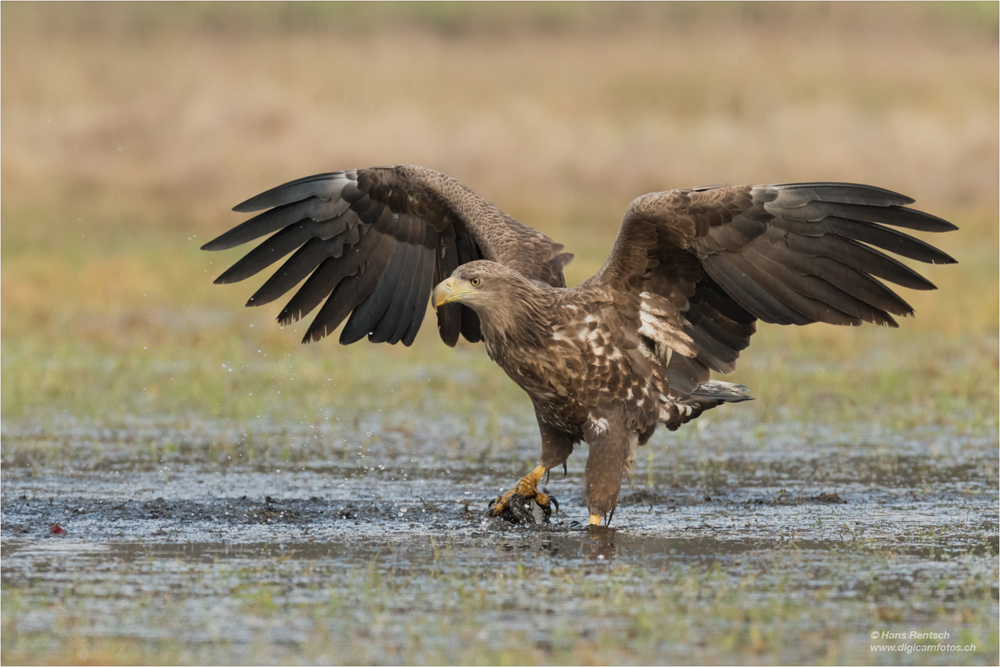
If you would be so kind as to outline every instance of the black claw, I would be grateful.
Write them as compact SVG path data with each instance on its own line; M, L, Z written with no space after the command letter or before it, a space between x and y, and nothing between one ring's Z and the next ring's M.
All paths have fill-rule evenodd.
M552 504L558 510L559 506L557 501L549 495L550 502L544 505L538 502L537 498L533 497L529 498L515 494L511 496L505 508L497 514L494 509L502 497L497 498L489 503L484 515L490 518L499 518L513 524L534 524L536 520L532 512L531 503L533 502L539 506L547 523L552 513Z
M509 513L509 507L504 509L498 514L494 512L494 508L497 506L501 499L499 495L498 497L489 503L487 509L484 513L485 516L490 518L499 517L503 517Z
M552 514L553 506L558 513L559 508L559 504L555 497L549 495L548 498L549 502L545 504L539 503L536 502L542 510L545 520L548 521Z

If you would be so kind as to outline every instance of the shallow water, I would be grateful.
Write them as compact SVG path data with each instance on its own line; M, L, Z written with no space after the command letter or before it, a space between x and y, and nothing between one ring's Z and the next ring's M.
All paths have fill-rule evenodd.
M73 634L173 647L178 660L348 662L495 661L517 646L516 660L576 662L591 656L623 662L731 660L752 644L755 622L764 644L753 653L774 661L812 662L830 653L831 631L841 661L995 663L997 636L983 629L983 616L997 620L997 454L993 432L977 437L932 429L902 435L862 426L835 431L798 424L763 425L716 421L684 438L659 437L641 454L610 528L586 528L581 479L586 450L572 456L567 476L556 471L545 486L561 503L551 522L517 527L482 517L488 501L530 467L536 446L527 427L512 426L501 445L454 433L420 435L421 428L381 433L364 424L349 427L305 425L272 430L256 424L253 439L270 441L252 461L240 456L243 431L226 435L229 423L147 422L102 427L76 423L30 428L5 424L2 512L3 575L5 635L16 643L60 641ZM980 643L977 652L897 655L870 652L871 628L928 628ZM31 442L47 442L64 456L31 462ZM736 608L747 617L716 617L719 609ZM659 617L675 619L669 629L656 629ZM638 643L618 642L617 627ZM681 621L695 629L672 634ZM237 446L217 449L229 437Z

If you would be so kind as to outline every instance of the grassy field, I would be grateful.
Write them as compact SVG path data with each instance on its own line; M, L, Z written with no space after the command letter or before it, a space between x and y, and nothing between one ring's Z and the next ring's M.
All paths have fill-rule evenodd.
M260 381L285 373L303 378L422 359L447 364L456 359L425 330L413 350L298 346L299 331L281 331L271 322L278 309L240 310L252 286L214 288L210 281L237 256L201 254L199 245L239 220L229 206L276 183L324 170L385 163L421 163L455 175L517 217L565 242L578 256L567 272L574 283L592 274L608 250L627 202L646 191L706 183L841 180L876 184L915 196L919 207L954 221L962 230L933 240L961 263L926 271L942 291L906 294L918 313L899 330L762 329L737 379L760 387L789 354L831 362L861 359L833 391L874 400L898 384L905 393L919 377L932 382L928 396L956 395L995 408L997 356L997 97L994 8L977 5L839 7L539 7L515 11L453 7L395 8L168 6L51 7L4 6L2 206L3 412L5 419L54 411L97 416L109 410L209 411L237 416L259 409L255 401L235 401L227 376L216 371L268 354ZM811 395L800 386L772 401ZM903 363L870 363L898 356ZM841 375L837 362L823 372Z
M958 259L958 265L921 268L940 290L903 295L917 310L899 329L762 326L732 379L749 385L759 400L739 406L753 423L872 424L872 429L996 435L998 399L998 184L1000 172L996 3L615 5L73 4L2 4L2 238L0 276L4 469L87 464L72 438L24 436L77 424L114 428L137 420L229 422L250 431L263 421L318 425L346 415L358 423L374 413L412 416L412 429L433 424L442 411L474 425L474 438L500 438L505 415L529 422L527 400L477 346L443 347L429 317L414 346L298 344L307 323L282 328L273 322L280 305L251 310L241 305L260 283L215 287L211 281L239 255L201 253L198 246L242 220L229 207L273 185L312 173L378 164L415 163L449 173L577 254L566 275L573 284L591 275L604 260L628 202L648 191L711 183L759 183L819 180L870 183L911 195L919 208L957 223L960 231L927 239ZM727 653L699 653L698 661L767 661L783 654L772 640L726 624ZM592 653L461 655L469 661L618 661L625 650L608 635ZM74 662L88 653L73 643L3 654L3 662ZM688 612L674 600L647 599L642 614L652 633ZM96 662L158 661L148 649L123 644L85 658ZM4 581L4 615L27 613ZM829 662L865 660L845 647ZM160 660L185 662L182 646ZM711 606L691 617L707 627ZM719 593L724 617L738 615Z

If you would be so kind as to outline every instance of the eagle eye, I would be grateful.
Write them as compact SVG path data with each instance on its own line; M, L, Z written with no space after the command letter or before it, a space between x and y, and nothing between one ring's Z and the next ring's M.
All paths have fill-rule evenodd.
M482 279L479 277L475 277L470 280L470 284L474 287L478 287L482 284Z

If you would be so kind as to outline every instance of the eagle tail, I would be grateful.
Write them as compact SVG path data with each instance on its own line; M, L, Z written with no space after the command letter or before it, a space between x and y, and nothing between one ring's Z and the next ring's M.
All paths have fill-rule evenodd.
M738 402L754 399L749 394L749 390L746 386L722 381L710 381L700 385L691 393L690 398L693 399L724 402Z
M660 420L670 430L675 430L684 424L700 416L704 411L725 403L753 400L749 393L749 389L742 385L719 381L709 381L698 386L691 394L686 396L676 395L669 397L664 397L660 409Z

